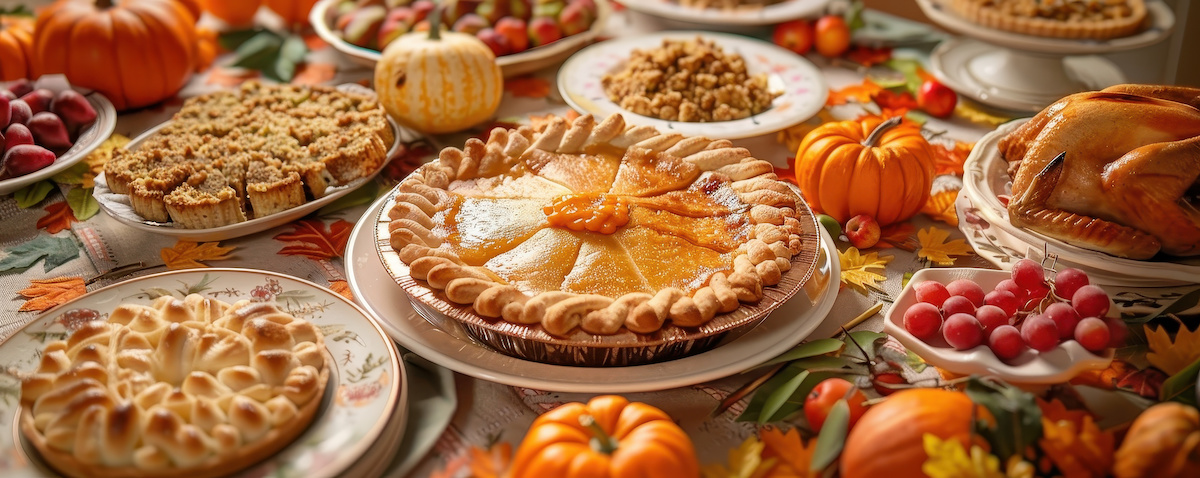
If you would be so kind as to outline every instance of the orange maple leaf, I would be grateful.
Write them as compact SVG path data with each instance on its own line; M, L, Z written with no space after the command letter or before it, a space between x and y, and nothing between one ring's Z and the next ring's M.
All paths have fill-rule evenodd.
M253 70L236 70L220 67L212 67L209 71L205 84L230 87L239 85L245 81L260 77L260 72Z
M880 238L875 247L880 249L895 248L911 252L915 251L917 242L914 236L916 229L914 225L907 221L893 224L882 228Z
M85 281L79 277L60 277L51 279L31 280L30 287L17 292L28 300L19 307L19 311L44 311L87 293Z
M469 462L470 476L474 478L499 478L505 475L511 465L512 453L512 447L508 442L503 442L492 445L486 450L473 445L469 450Z
M70 225L77 221L72 211L67 202L63 201L45 207L47 214L37 221L36 227L40 229L45 229L48 233L53 234L69 229Z
M536 98L546 98L550 93L550 83L546 79L533 76L524 76L517 78L509 79L504 82L504 88L515 97Z
M958 190L947 190L933 194L920 211L932 219L946 223L953 226L958 226L958 218L955 207L955 202L959 192Z
M882 89L872 94L871 98L881 109L892 113L891 115L887 114L880 114L885 118L893 116L903 116L903 113L896 115L895 112L906 112L909 110L916 109L918 105L914 97L910 94L906 92L898 93L886 89Z
M277 234L274 239L285 242L299 242L303 244L288 245L281 249L278 253L282 255L300 255L316 260L326 260L336 257L342 257L348 240L354 224L341 219L332 222L327 232L324 221L316 219L304 219L291 224L293 232Z
M1167 377L1164 373L1154 368L1141 369L1121 359L1114 359L1107 368L1099 370L1090 370L1082 372L1069 382L1073 385L1084 385L1107 390L1128 390L1145 397L1157 399L1164 381Z
M807 444L802 440L798 430L794 428L782 433L778 428L767 427L760 430L760 437L765 446L761 456L764 462L772 458L776 459L774 466L766 473L765 477L801 477L820 476L820 473L810 473L809 469L814 452L816 440L809 440Z
M169 270L210 267L201 261L212 260L222 260L229 259L228 253L234 250L236 246L220 247L218 242L197 243L189 241L179 240L173 247L160 249L160 256Z
M1114 445L1115 439L1112 431L1101 431L1090 414L1080 411L1067 411L1061 403L1054 404L1057 400L1048 404L1039 399L1038 403L1043 409L1042 425L1043 429L1043 436L1038 442L1043 451L1063 474L1068 477L1094 477L1107 476L1113 462Z
M888 47L874 48L862 46L854 46L846 55L846 59L864 66L868 67L885 62L892 57L892 49Z
M961 177L964 173L963 168L967 157L970 153L975 143L968 143L959 141L955 141L953 146L949 147L939 142L930 142L935 163L935 175L939 175L952 174Z
M337 66L331 63L317 62L310 62L299 65L290 83L297 85L317 85L322 84L334 78L337 72Z
M310 51L315 51L323 49L327 47L328 43L322 39L319 35L314 32L302 36L303 40Z
M351 301L355 300L347 281L339 279L330 281L329 289L335 292Z
M845 104L852 99L859 103L865 104L871 102L874 95L878 92L883 90L883 88L869 79L864 79L863 83L846 87L839 90L831 90L826 102L826 106L833 106Z

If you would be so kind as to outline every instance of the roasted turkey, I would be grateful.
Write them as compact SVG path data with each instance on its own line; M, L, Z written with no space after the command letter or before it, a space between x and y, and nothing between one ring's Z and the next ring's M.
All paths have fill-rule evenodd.
M1084 248L1133 259L1148 259L1161 252L1176 256L1200 256L1200 89L1174 86L1118 85L1103 90L1070 95L1054 103L1002 139L998 146L1013 178L1012 197L1007 209L1011 223Z

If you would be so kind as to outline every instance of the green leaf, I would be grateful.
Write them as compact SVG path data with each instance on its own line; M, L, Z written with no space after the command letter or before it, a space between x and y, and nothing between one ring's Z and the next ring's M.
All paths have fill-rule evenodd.
M265 72L272 72L283 43L283 39L278 34L263 30L238 47L235 53L235 60L232 66L250 69Z
M1200 359L1198 359L1179 372L1165 380L1160 391L1160 401L1174 401L1196 406L1197 402L1196 392L1197 374L1200 373Z
M862 1L852 1L849 6L849 10L846 14L846 23L851 32L867 26L863 16L864 5Z
M21 189L14 193L14 197L19 208L25 209L34 206L42 201L54 188L54 183L51 181L40 181Z
M84 177L90 170L90 166L85 162L81 161L62 171L51 177L51 180L57 183L62 184L78 185L83 183Z
M378 196L380 187L377 181L369 181L361 187L337 199L321 208L318 212L319 215L326 215L356 206L369 203L375 200Z
M921 68L919 60L908 58L892 58L883 63L883 65L899 72L905 76L905 86L907 90L915 96L918 92L923 81L918 72Z
M288 35L284 41L280 53L280 57L288 60L296 64L302 63L308 51L307 45L300 36L292 35Z
M759 367L772 365L810 357L829 354L841 351L845 347L845 343L840 340L829 338L824 338L803 343L769 361L762 364Z
M5 250L6 255L0 262L0 272L12 270L22 271L29 268L39 260L45 258L44 271L47 272L79 256L79 248L73 239L69 237L60 237L42 234L32 240Z
M906 365L917 373L920 373L924 371L928 365L920 356L911 350L906 350Z
M67 195L67 202L77 220L85 221L95 215L99 210L99 205L93 194L93 188L85 188L77 187L71 189Z
M868 361L872 359L877 355L876 350L878 343L882 340L886 339L887 335L883 333L865 330L850 332L844 340L845 347L842 357L857 359L861 361ZM863 358L863 350L866 351L867 356Z
M839 456L844 446L849 426L849 407L846 399L842 398L837 401L830 410L820 430L810 464L810 471L819 472L831 465Z
M218 42L222 49L229 51L234 51L247 41L260 33L268 30L259 28L257 29L250 29L227 32L220 34L218 38Z
M1178 313L1195 307L1200 301L1200 289L1195 289L1181 296L1170 304L1144 317L1128 321L1130 324L1142 324L1164 315ZM1141 327L1130 327L1131 332L1132 331Z
M793 395L803 382L809 375L809 371L805 370L801 370L785 383L770 393L767 398L759 414L759 418L758 422L761 424L769 422L772 416L774 416Z
M1011 456L1022 453L1042 436L1041 411L1035 401L1034 395L995 379L972 377L968 381L965 391L972 401L986 408L995 419L996 428L988 428L983 420L977 420L976 426L977 432L988 441L994 454L1004 462Z

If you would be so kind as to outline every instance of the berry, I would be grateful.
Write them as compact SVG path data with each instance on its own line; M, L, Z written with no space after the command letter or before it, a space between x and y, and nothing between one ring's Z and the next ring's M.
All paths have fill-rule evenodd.
M914 288L917 301L934 305L936 307L940 308L945 300L950 297L950 294L945 286L936 281L927 280L916 284Z
M976 310L976 307L968 297L955 295L947 299L942 305L942 316L947 317L959 313L974 315Z
M1059 336L1056 324L1052 319L1039 315L1034 315L1027 318L1024 322L1020 330L1022 339L1033 349L1042 352L1050 350L1059 344Z
M931 338L936 338L941 327L942 323L942 317L937 307L929 303L920 302L908 308L905 312L903 318L905 330L922 340L928 342Z
M1108 326L1104 320L1094 317L1090 317L1080 320L1074 332L1074 338L1078 342L1086 349L1095 353L1099 353L1109 346L1111 336Z
M998 307L1002 310L1009 316L1014 316L1019 309L1020 304L1017 298L1013 293L1006 290L997 290L986 293L984 300L984 304Z
M1004 361L1008 361L1017 357L1025 350L1027 346L1020 331L1015 327L1011 325L1003 325L996 328L988 338L988 346L997 357Z
M1042 315L1054 321L1058 330L1060 339L1067 340L1074 337L1076 327L1082 317L1072 306L1066 303L1058 302L1047 306Z
M1005 325L1009 325L1009 320L1010 314L999 307L992 305L985 305L976 310L975 315L976 318L984 328L984 336L988 337L1000 326Z
M994 290L999 291L1007 291L1014 295L1018 303L1018 309L1025 305L1028 299L1026 290L1017 285L1012 279L1004 279L995 286Z
M1087 285L1079 288L1071 297L1071 303L1082 317L1102 317L1106 316L1109 310L1110 304L1109 298L1106 292L1098 286L1092 285Z
M1040 284L1032 289L1028 289L1026 293L1026 308L1030 308L1034 307L1042 301L1050 293L1050 288L1044 284Z
M948 284L946 287L951 296L960 296L965 297L971 301L976 308L984 304L985 293L980 285L972 280L968 279L958 279Z
M1128 327L1123 320L1118 317L1106 317L1104 319L1109 330L1110 336L1109 347L1118 348L1124 346L1128 335Z
M1021 259L1014 263L1011 272L1012 280L1023 289L1030 290L1044 283L1044 272L1042 267L1039 263L1029 259Z
M1064 299L1070 299L1080 287L1091 284L1088 275L1079 269L1071 268L1063 268L1056 273L1054 280L1054 291L1057 296Z
M957 350L967 350L976 347L984 342L984 332L983 327L975 317L967 314L960 313L952 315L946 319L943 329L943 336L946 341Z

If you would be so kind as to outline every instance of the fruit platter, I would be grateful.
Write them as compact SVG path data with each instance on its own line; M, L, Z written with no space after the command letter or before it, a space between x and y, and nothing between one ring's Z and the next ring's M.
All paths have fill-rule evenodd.
M557 0L549 2L531 2L527 0L446 0L442 23L446 30L471 34L485 43L493 52L505 76L515 76L536 71L559 62L595 39L605 26L611 9L608 0ZM380 51L401 35L429 30L429 17L437 3L431 0L391 1L359 7L351 0L320 0L312 9L311 22L318 35L340 52L366 66L373 66L380 58Z

